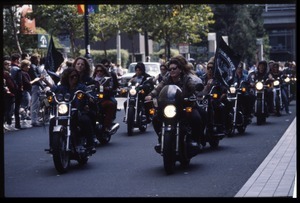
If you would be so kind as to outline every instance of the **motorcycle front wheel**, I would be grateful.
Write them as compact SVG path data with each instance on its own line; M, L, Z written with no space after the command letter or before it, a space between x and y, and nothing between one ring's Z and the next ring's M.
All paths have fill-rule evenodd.
M67 172L70 164L70 152L65 150L67 142L66 141L66 136L60 133L53 133L52 137L53 159L56 170L60 173L64 173Z
M135 109L131 107L128 108L127 123L127 132L128 136L132 136L133 132L134 125L134 121Z
M111 139L111 134L110 133L102 132L102 135L98 137L98 141L99 140L101 144L105 144L109 143L109 142Z
M165 132L163 143L163 157L164 169L167 175L174 173L175 165L176 161L176 157L175 150L174 141L172 138L172 134L169 132Z
M240 122L240 124L241 125L237 126L237 130L239 134L243 134L245 132L247 124L246 126L246 122L247 122L245 117L242 112L239 112L237 115L237 120L241 121Z

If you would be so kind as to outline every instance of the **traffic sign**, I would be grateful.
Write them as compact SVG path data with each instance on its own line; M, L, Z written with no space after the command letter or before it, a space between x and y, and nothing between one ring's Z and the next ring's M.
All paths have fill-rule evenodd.
M48 35L46 34L38 34L38 48L47 49L48 47Z
M188 43L180 43L179 46L179 53L181 54L185 54L189 53L189 47Z

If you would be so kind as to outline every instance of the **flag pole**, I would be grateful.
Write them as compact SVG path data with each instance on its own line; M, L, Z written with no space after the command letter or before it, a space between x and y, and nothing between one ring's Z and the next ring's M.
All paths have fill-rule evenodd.
M90 53L89 35L88 24L88 14L89 16L88 5L86 4L84 4L84 15L85 31L85 42L86 52L85 56L88 60L89 59L91 58Z

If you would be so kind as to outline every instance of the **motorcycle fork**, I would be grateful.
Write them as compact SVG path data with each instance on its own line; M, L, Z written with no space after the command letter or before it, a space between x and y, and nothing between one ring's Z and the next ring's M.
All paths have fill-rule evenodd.
M167 131L172 131L172 129L170 125L169 124L166 128L164 121L162 124L162 129L161 133L162 131L161 138L161 155L163 154L164 138L165 130L167 127ZM177 121L176 130L176 146L175 151L176 149L176 154L178 154L179 150L179 124Z
M124 122L127 122L128 116L129 102L130 96L128 92L126 103L125 116Z
M264 94L264 89L263 91L256 93L256 98L258 98L257 95L260 95L260 99L262 102L261 101L262 108L262 112L260 113L265 113L265 109ZM255 112L257 112L257 101L256 99L255 108Z
M279 87L280 88L276 88L274 92L274 98L273 102L275 107L276 107L276 101L278 98L279 102L279 106L281 110L282 104L282 99L281 92L281 88Z
M67 130L66 141L67 141L66 146L66 151L70 151L70 147L69 149L70 144L68 143L70 143L70 139L69 139L71 134L70 125L71 111L72 113L71 105L68 105L68 109L69 109L67 117L68 117L67 122L67 127L66 125ZM58 122L60 120L56 119L55 126L58 126L59 125ZM60 117L59 116L58 109L56 112L56 118Z
M135 116L134 123L138 122L137 121L138 111L139 106L138 108L139 97L138 99L138 92L135 99Z

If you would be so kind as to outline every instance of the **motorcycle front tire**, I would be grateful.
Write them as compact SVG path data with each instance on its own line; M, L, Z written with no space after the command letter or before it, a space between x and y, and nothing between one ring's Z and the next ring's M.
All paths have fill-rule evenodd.
M67 142L66 141L66 135L65 137L62 133L56 132L54 132L52 136L52 141L53 157L54 165L56 169L60 174L65 173L67 172L70 165L70 152L65 150Z
M171 132L165 132L163 143L163 157L164 169L167 175L175 173L174 172L176 160L175 148L174 144L174 140L173 140Z
M134 121L135 109L133 107L129 107L128 109L127 124L127 132L128 136L132 136L133 132L134 125Z

